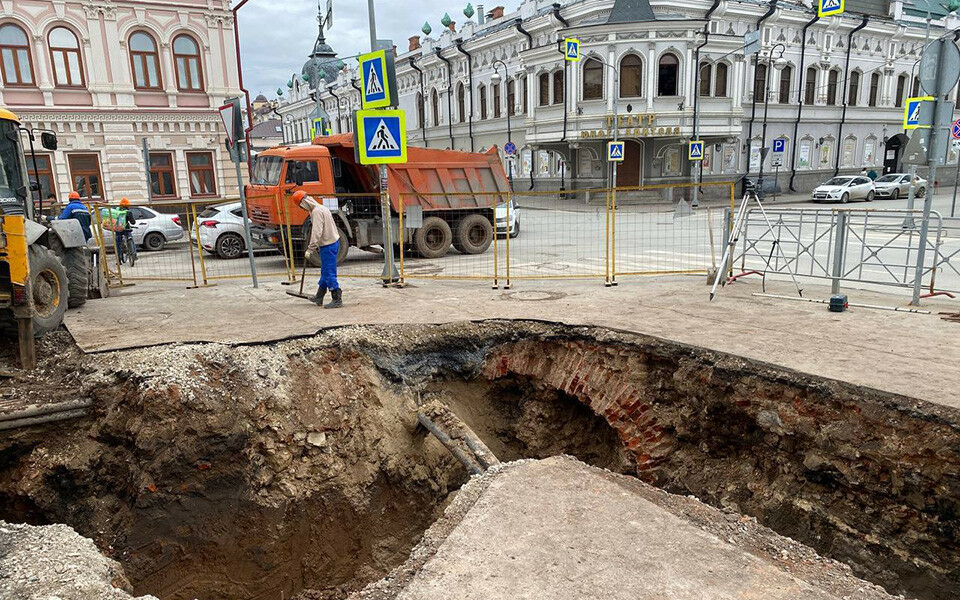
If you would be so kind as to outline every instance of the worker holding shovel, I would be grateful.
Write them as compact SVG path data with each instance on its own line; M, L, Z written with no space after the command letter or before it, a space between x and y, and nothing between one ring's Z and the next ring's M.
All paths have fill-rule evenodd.
M314 254L318 252L321 262L321 276L316 294L311 301L325 308L342 308L342 291L337 280L337 261L339 250L339 234L331 211L302 190L298 190L293 195L293 200L298 203L300 207L310 213L311 225L311 230L309 242L305 252L305 260L309 261ZM333 300L328 304L323 306L323 301L328 289L331 293Z

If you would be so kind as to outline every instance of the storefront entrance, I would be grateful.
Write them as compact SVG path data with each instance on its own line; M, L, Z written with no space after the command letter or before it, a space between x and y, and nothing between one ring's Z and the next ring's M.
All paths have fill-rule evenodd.
M628 140L625 143L625 151L624 160L618 167L618 186L625 187L641 185L642 175L642 162L643 156L642 145L636 141Z

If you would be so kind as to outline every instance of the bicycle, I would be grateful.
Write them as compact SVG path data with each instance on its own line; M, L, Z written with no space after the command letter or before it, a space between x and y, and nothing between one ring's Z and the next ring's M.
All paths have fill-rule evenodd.
M132 238L132 234L124 235L114 234L121 238L117 243L117 250L119 254L118 261L119 259L120 264L127 264L129 261L129 266L131 267L135 266L137 256L136 252L136 248Z

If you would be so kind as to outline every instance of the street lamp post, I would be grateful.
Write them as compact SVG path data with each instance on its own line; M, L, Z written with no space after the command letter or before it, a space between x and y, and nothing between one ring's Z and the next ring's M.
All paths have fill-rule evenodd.
M777 71L781 71L786 65L787 61L782 57L786 46L782 43L778 43L770 49L768 54L766 70L764 82L764 110L761 134L760 160L759 165L757 185L757 193L758 197L762 197L763 193L763 167L765 156L764 150L765 148L768 118L769 90L769 84L771 73L771 64ZM773 54L778 48L780 52L776 60L773 60Z
M508 70L506 64L500 59L493 61L494 73L491 79L492 83L497 83L501 81L501 77L499 73L498 68L502 66L504 73L503 80L505 85L509 85L506 81L508 74ZM507 120L507 142L512 142L511 113L511 106L506 106ZM508 177L511 190L513 190L513 158L508 156ZM507 97L509 102L509 93Z

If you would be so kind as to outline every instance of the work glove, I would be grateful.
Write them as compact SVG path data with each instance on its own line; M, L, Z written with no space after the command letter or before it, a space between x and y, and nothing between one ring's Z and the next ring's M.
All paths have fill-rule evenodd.
M311 260L315 253L312 249L307 249L304 256L306 260Z

